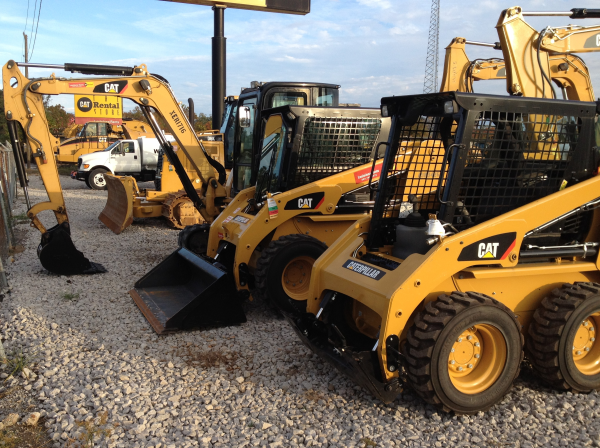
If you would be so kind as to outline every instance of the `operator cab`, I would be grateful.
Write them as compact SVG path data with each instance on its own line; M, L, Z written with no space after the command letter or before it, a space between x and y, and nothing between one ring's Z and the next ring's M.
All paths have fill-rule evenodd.
M261 130L265 122L261 118L261 112L267 109L284 106L330 106L337 107L339 103L339 85L332 84L289 82L270 82L264 83L252 82L250 88L243 89L238 100L237 118L234 122L235 126L233 143L226 136L225 151L226 169L232 169L235 160L236 168L233 175L233 192L236 193L255 184L257 171L260 160L260 150ZM227 130L222 129L224 135L229 134Z

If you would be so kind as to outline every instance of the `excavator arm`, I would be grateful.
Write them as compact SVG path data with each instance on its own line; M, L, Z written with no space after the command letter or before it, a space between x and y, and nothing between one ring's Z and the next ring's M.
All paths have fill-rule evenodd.
M16 148L15 122L19 122L31 148L48 196L48 201L38 203L29 208L28 215L33 224L42 234L42 243L38 251L42 265L50 271L65 275L90 271L90 263L74 246L70 239L68 218L53 152L60 142L50 133L43 106L43 95L71 94L76 95L105 95L131 99L140 106L180 179L187 194L207 222L211 222L218 213L215 203L226 196L224 186L224 173L207 154L165 79L149 73L144 64L134 67L114 67L74 64L43 66L78 73L110 76L97 78L69 79L52 76L45 78L28 79L20 72L18 64L11 60L3 68L3 76L5 111L14 144ZM151 111L158 112L169 127L180 149L184 152L197 174L197 179L190 179L176 154L177 150L165 139ZM47 230L39 219L37 214L50 209L55 215L58 225ZM62 234L55 244L50 244L58 233ZM69 243L73 250L65 251L63 247Z
M507 92L514 95L551 98L555 95L550 78L564 90L568 99L591 101L595 99L587 68L582 60L572 53L600 51L600 26L587 26L547 27L539 33L524 20L524 15L539 16L567 16L573 19L600 17L600 10L575 8L569 12L560 13L524 12L521 7L515 6L503 11L496 26L506 66ZM556 58L565 58L558 64L553 64Z

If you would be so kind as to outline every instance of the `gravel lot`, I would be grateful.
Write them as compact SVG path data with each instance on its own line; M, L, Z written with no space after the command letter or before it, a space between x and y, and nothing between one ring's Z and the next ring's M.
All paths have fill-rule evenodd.
M52 275L42 269L35 252L40 234L25 223L17 226L26 232L25 248L7 267L11 289L1 305L3 338L8 352L19 347L37 355L36 378L7 381L4 387L20 383L40 401L38 406L55 446L64 446L92 427L112 430L110 437L95 446L125 447L258 446L281 447L308 446L338 447L389 446L478 446L501 447L560 446L600 446L600 396L557 393L539 385L526 365L509 396L486 414L458 416L439 413L406 390L392 405L383 405L322 362L299 342L288 325L259 303L247 304L248 324L157 337L127 293L136 280L176 248L177 232L168 228L163 220L155 219L136 222L118 237L96 220L106 200L106 193L88 190L82 183L62 176L74 243L90 260L104 264L110 271L104 275L64 277ZM34 202L45 197L39 178L33 175L30 192ZM0 420L10 411L0 406ZM106 410L106 424L98 421ZM26 212L22 203L15 214ZM87 430L81 422L89 421Z

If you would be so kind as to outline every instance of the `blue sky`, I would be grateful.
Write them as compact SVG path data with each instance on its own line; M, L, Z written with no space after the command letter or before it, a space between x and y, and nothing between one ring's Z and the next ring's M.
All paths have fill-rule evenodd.
M227 39L227 94L236 94L253 80L266 81L280 80L329 82L342 85L340 101L360 103L364 106L379 106L380 97L422 92L423 87L430 9L430 0L312 0L311 13L305 16L227 9L225 13L225 32ZM213 34L213 13L210 7L149 0L42 0L42 10L32 62L55 63L71 62L122 65L147 64L151 72L160 74L169 80L179 100L194 99L197 112L211 113L211 38ZM487 42L498 41L495 25L502 9L515 5L486 0L442 1L440 31L440 82L444 48L454 36ZM0 61L3 65L9 59L23 60L23 32L26 20L28 0L3 0L0 12ZM517 3L526 10L563 11L582 5L560 0L524 1ZM582 55L590 68L594 85L600 90L600 55L593 54ZM550 25L565 25L572 21L567 18L529 17L528 22L537 29ZM469 57L501 57L501 53L487 48L468 47ZM500 82L482 89L494 93L505 93L505 86ZM72 112L74 102L68 95L55 99ZM29 22L27 33L31 31L31 17L36 0L29 0ZM48 75L49 70L30 70L30 77ZM599 20L585 20L576 24L594 24ZM59 76L75 76L56 71Z

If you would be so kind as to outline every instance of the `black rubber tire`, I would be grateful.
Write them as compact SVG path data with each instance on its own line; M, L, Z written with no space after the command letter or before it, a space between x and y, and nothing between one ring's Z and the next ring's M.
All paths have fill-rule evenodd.
M257 264L255 274L255 291L253 292L282 310L293 313L306 313L306 301L294 300L286 294L283 288L281 279L285 268L293 259L302 256L306 256L316 260L328 248L324 243L310 236L301 234L289 234L281 237L277 240L271 241L267 248L263 250Z
M499 302L486 295L473 292L454 292L449 295L441 294L437 300L428 303L423 310L416 315L414 323L409 330L405 348L407 379L412 389L427 402L447 411L453 411L463 414L470 414L486 410L502 399L511 387L520 371L520 366L523 359L523 337L521 326L516 317L509 309ZM505 367L496 380L486 391L475 394L466 394L461 392L453 385L448 372L448 358L452 347L457 337L466 329L477 324L488 324L493 326L503 334L507 350Z
M89 177L86 177L84 181L86 186L90 189L92 188L89 182Z
M561 390L570 390L578 392L589 392L595 389L600 389L600 373L595 375L586 375L576 368L573 358L572 347L576 332L582 320L596 312L600 312L600 283L583 283L566 284L561 288L554 289L548 297L544 298L541 304L535 312L528 331L527 344L527 355L537 375L546 383L552 387Z
M180 248L185 248L197 254L201 255L206 254L207 250L210 228L210 224L205 223L201 224L198 224L187 226L179 232L178 239L178 244Z
M98 175L102 175L107 172L107 170L103 168L94 168L90 173L88 179L88 183L90 187L94 190L106 190L107 188L105 180L103 184L99 184L95 181L95 177Z

